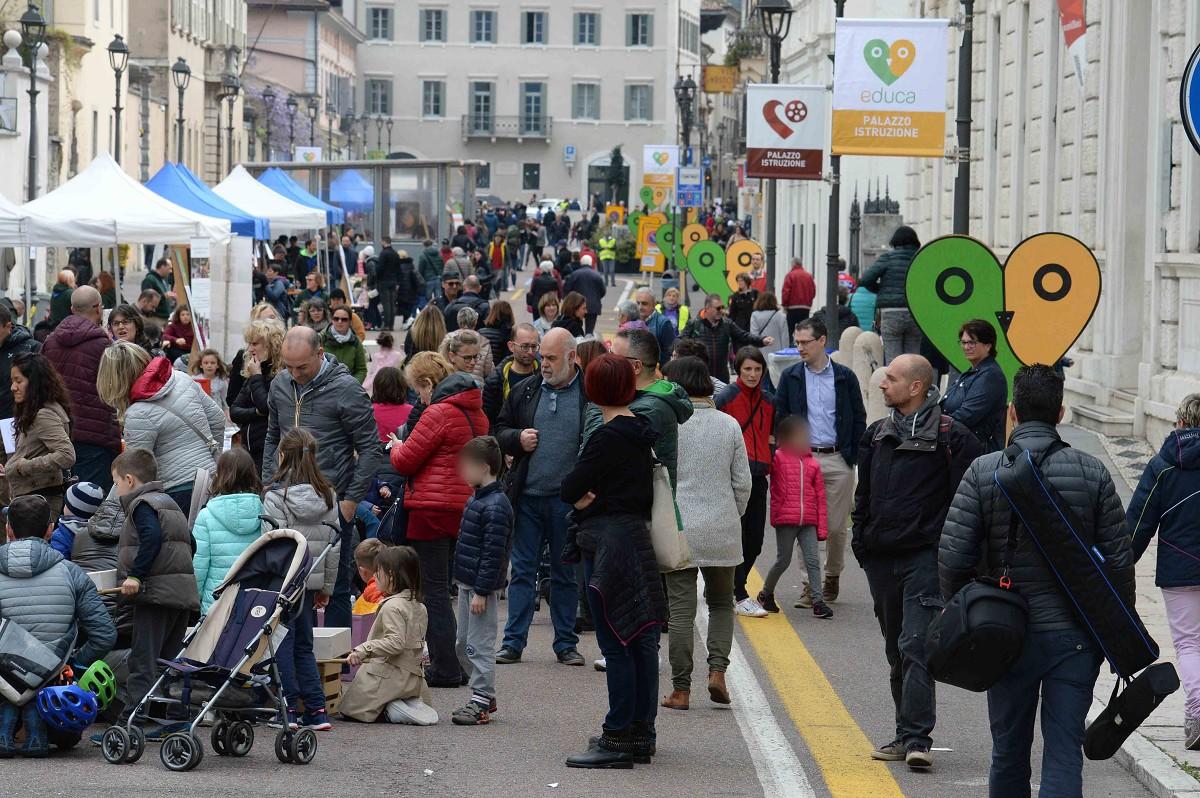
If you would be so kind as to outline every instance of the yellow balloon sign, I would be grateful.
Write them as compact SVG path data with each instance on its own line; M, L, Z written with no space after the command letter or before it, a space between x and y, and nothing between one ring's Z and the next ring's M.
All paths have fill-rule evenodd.
M1091 318L1098 304L1101 286L1101 273L1095 256L1081 241L1063 233L1045 233L1027 238L1010 255L1004 266L1004 289L1005 311L1011 316L1007 336L1013 351L1023 363L1056 363L1076 340Z

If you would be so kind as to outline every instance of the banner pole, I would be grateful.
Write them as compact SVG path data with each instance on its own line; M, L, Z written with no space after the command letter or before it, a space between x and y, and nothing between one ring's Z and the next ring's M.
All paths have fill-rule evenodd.
M839 218L840 198L840 167L841 155L831 154L831 177L827 251L826 299L824 319L828 335L827 346L832 343L835 347L840 339L837 308L838 300ZM836 18L841 19L844 15L845 0L835 0ZM836 40L836 22L835 24L835 42Z
M957 155L958 168L954 188L953 233L963 235L969 234L970 192L970 143L972 116L973 6L975 0L962 0L964 13L963 30L958 59L957 90Z

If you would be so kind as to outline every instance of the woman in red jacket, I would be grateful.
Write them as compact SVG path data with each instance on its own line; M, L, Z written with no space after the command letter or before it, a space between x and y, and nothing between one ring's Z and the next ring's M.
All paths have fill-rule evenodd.
M740 423L749 460L752 479L752 493L745 512L741 518L743 561L736 569L734 588L738 614L761 618L767 614L748 594L746 587L747 576L762 548L767 509L768 489L767 476L772 460L771 439L774 422L774 395L763 387L766 371L765 357L757 347L745 346L738 351L735 362L737 378L716 397L717 407L735 418Z
M407 519L407 541L419 554L428 624L426 638L431 662L426 677L430 687L461 687L464 677L455 649L457 630L449 594L449 565L463 510L473 491L457 474L457 454L469 440L488 431L488 421L482 410L482 393L471 375L456 372L445 359L432 351L416 354L406 368L408 381L426 406L406 440L392 443L391 464L398 473L408 478L402 499Z

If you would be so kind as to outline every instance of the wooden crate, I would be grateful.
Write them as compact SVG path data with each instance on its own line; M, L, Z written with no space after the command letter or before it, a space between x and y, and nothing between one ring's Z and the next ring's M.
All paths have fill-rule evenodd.
M337 712L342 695L343 684L341 678L342 662L330 661L317 661L325 696L327 714L332 715Z

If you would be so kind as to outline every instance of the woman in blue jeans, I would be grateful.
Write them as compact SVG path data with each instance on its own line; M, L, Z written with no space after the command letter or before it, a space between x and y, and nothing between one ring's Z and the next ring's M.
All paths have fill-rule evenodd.
M572 535L582 563L598 644L605 658L609 705L600 736L591 739L587 752L567 758L567 767L630 769L635 762L648 763L656 751L655 721L657 708L659 635L667 617L667 607L648 528L653 500L653 444L658 435L647 420L632 413L628 406L635 396L635 378L631 364L624 358L606 353L589 364L584 376L585 394L600 407L605 424L588 439L574 469L562 480L560 498L575 507ZM570 540L564 558L568 560L574 547Z

